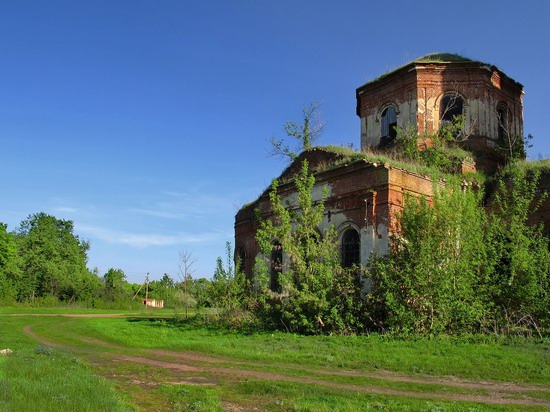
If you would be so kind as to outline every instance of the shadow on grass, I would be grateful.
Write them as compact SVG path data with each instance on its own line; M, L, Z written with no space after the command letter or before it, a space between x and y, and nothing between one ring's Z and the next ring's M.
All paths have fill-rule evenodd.
M194 330L201 329L212 333L225 334L233 334L237 333L241 335L249 335L261 332L267 332L256 324L242 325L237 328L227 323L221 316L215 315L206 315L198 314L186 317L176 316L169 318L147 317L127 317L128 322L141 324L153 328L176 328L182 330Z

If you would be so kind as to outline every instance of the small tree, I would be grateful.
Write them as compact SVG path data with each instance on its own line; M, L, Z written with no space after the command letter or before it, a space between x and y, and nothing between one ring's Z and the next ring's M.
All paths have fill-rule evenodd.
M226 315L243 307L244 303L245 276L241 271L234 267L231 253L232 249L230 242L226 242L226 256L225 266L221 257L217 257L216 268L210 285L212 302L215 306L222 310Z
M114 302L117 302L124 299L129 299L129 294L126 287L127 287L126 276L123 270L121 269L110 268L104 275L103 278L105 291L104 294L106 300Z
M323 133L324 125L320 119L319 110L319 104L315 102L303 108L303 122L299 124L293 121L286 122L284 125L284 130L287 136L298 141L298 146L294 149L282 140L272 137L271 140L272 149L271 154L277 156L294 160L301 151L312 149L314 141Z
M185 309L185 315L187 319L188 313L188 309L190 305L191 301L190 290L193 279L193 275L194 271L193 266L196 262L196 259L192 256L192 252L188 250L183 250L179 252L179 275L181 280L182 292L181 298L183 302Z
M278 182L274 180L270 193L272 215L269 219L261 220L256 237L263 256L267 258L271 256L274 240L284 253L283 262L271 262L271 271L268 267L269 259L257 259L255 273L260 293L258 293L258 312L270 326L296 332L315 333L333 331L349 331L357 328L359 324L355 315L361 309L360 288L357 273L352 270L345 270L341 267L336 232L332 225L320 234L319 230L324 214L324 205L328 192L324 189L322 197L318 202L313 200L312 193L315 183L315 177L309 171L307 161L303 161L301 173L294 180L297 196L296 205L283 202L278 192Z

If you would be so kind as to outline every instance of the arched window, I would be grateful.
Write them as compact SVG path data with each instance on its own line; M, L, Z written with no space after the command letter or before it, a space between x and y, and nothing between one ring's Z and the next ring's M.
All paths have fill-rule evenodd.
M247 270L246 263L246 251L244 247L239 247L237 252L236 259L236 263L235 265L237 269L237 271L239 271L246 274L246 268Z
M353 228L348 228L344 233L342 237L341 246L341 258L343 267L349 267L360 264L360 236L358 232Z
M508 109L505 103L501 103L497 108L498 130L498 139L502 141L507 140L509 131Z
M391 106L387 106L383 111L381 117L381 135L380 146L383 147L390 145L393 143L397 135L397 113L395 107Z
M455 119L456 116L462 116L463 114L464 102L462 97L458 93L454 92L445 95L442 99L440 105L440 117L442 126L448 123L452 123Z
M275 292L280 292L281 289L279 280L279 276L282 271L283 257L283 251L282 246L279 242L275 241L272 245L271 258L270 289Z

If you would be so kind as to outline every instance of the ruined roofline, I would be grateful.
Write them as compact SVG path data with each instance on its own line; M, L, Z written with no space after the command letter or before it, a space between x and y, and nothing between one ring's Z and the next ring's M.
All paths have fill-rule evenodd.
M356 89L356 94L358 95L362 89L381 80L391 77L399 73L404 73L415 69L424 65L459 66L483 68L490 70L498 71L503 80L507 81L520 87L523 89L523 85L508 76L496 66L491 64L475 60L457 54L447 53L431 53L389 71L363 84Z
M431 179L429 170L417 169L419 166L412 163L408 166L400 162L389 159L382 158L378 156L356 151L346 147L340 146L318 146L303 152L287 166L279 176L275 180L279 181L279 188L287 191L286 187L293 184L294 178L300 169L300 165L303 160L311 160L311 157L319 153L326 155L322 160L331 160L327 163L320 162L309 166L314 175L320 177L325 174L334 173L335 170L340 169L348 171L352 168L359 167L382 167L389 170L394 169L419 177ZM242 206L237 212L236 216L245 212L251 208L255 208L262 197L267 197L271 188L271 183L256 199Z

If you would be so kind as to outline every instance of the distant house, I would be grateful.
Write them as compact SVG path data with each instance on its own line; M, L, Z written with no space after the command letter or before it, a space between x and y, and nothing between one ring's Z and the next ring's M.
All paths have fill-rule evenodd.
M143 303L146 307L159 308L163 308L164 306L164 302L163 300L159 300L147 298L148 299L143 299Z

